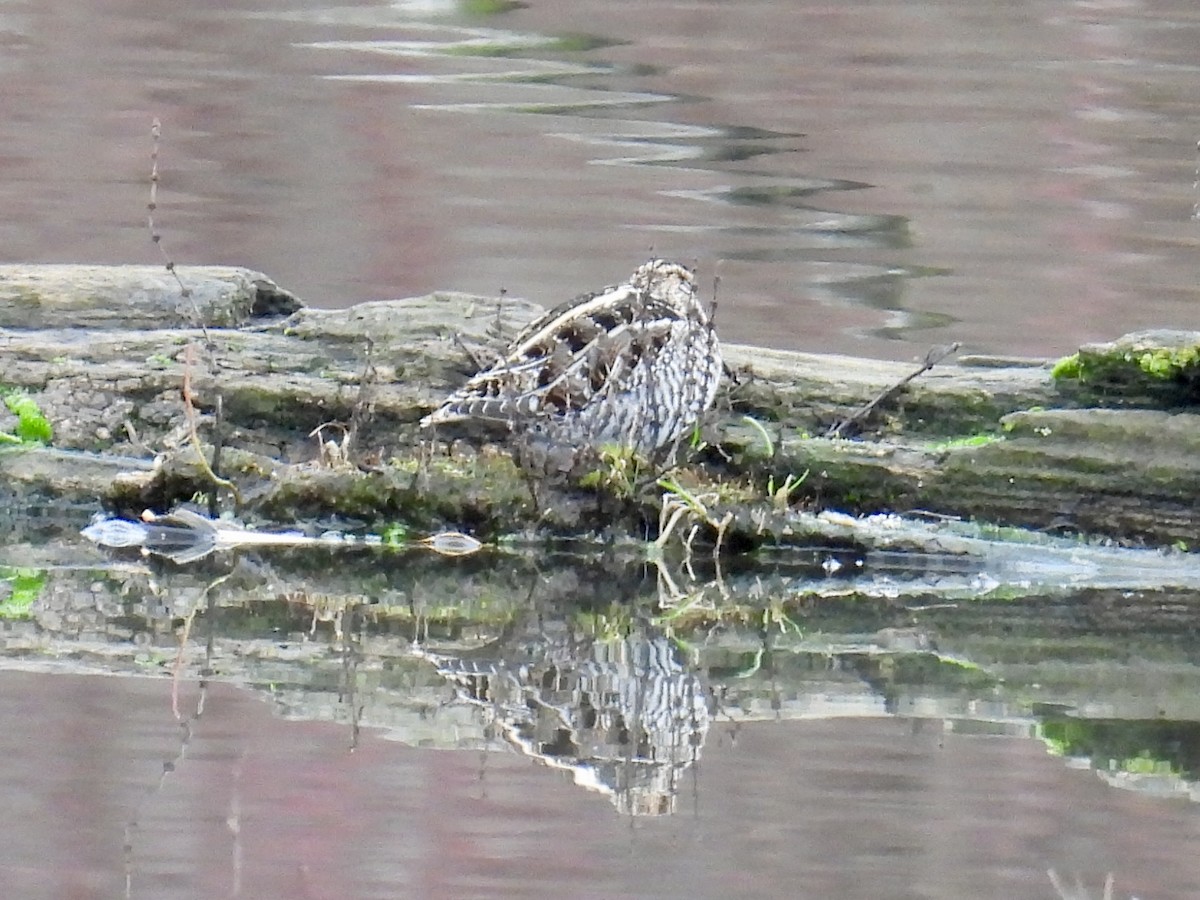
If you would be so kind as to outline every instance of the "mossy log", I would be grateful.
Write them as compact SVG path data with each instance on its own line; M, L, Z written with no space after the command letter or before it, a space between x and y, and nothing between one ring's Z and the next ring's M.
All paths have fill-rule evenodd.
M1195 543L1199 535L1196 499L1200 494L1200 415L1149 410L1088 409L1025 410L1004 416L1000 422L1004 431L990 440L956 443L893 438L865 442L791 437L781 440L772 459L763 458L761 438L755 429L735 425L726 431L723 446L746 466L756 454L778 484L790 474L807 473L803 490L819 502L855 512L932 512L1037 529L1141 538L1152 543Z
M0 384L31 394L54 427L55 456L28 449L0 455L0 470L37 493L77 498L93 496L123 508L164 507L212 487L188 442L221 443L221 471L240 485L244 513L277 521L339 514L370 522L399 517L499 534L525 530L571 535L607 526L641 536L656 526L661 489L640 492L618 472L599 472L599 487L585 491L538 484L538 503L500 445L458 442L418 473L419 419L472 371L463 344L486 356L541 309L525 301L445 293L334 310L303 308L262 274L220 267L179 270L195 302L183 300L173 275L144 267L0 267ZM914 371L910 364L729 346L726 359L733 376L703 432L709 446L692 458L678 482L704 503L706 533L727 513L743 547L759 546L787 532L792 508L830 507L858 513L915 510L1032 527L1069 529L1156 543L1196 541L1200 515L1195 505L1197 420L1172 393L1172 409L1093 409L1098 398L1078 387L1087 367L1053 375L1049 361L965 359L936 366L877 404L857 441L816 437L885 393ZM1159 339L1180 362L1199 336L1170 334ZM339 463L313 431L325 423L338 423ZM1180 370L1149 366L1153 378L1186 382ZM800 486L781 490L786 478L808 472ZM1106 385L1107 406L1129 405ZM1138 403L1151 407L1163 398L1140 393ZM63 449L95 454L63 461ZM193 307L206 311L202 333Z

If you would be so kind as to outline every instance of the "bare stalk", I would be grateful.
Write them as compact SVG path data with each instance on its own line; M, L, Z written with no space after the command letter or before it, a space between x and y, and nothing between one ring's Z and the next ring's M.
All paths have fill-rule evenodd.
M825 436L832 438L841 437L849 427L866 419L877 407L891 399L913 380L927 372L944 359L956 352L960 346L959 342L954 342L948 345L932 348L918 368L881 392L877 396L829 429Z
M181 295L191 305L195 318L207 345L211 346L211 340L192 291L183 281L177 270L175 263L164 247L161 235L156 229L154 215L157 209L157 189L159 181L158 159L161 136L161 122L156 117L152 123L151 132L152 140L150 186L150 195L147 207L147 223L151 240L158 249L166 269L175 279L180 289Z

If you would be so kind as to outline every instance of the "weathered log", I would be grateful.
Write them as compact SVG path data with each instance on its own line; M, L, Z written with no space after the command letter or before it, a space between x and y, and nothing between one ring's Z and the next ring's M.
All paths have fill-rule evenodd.
M166 328L191 326L236 327L255 317L287 314L301 307L298 300L263 274L236 267L176 267L177 277L162 266L46 265L12 264L0 266L0 327L43 329L76 328ZM191 296L182 296L181 284Z
M915 364L834 355L784 351L733 345L726 348L726 359L738 382L730 392L737 411L817 436L912 373ZM870 434L913 434L947 437L997 431L1002 415L1032 406L1050 406L1062 402L1046 360L1007 360L973 357L960 362L935 367L905 387L893 402L883 405L867 425Z
M198 436L213 441L213 414L220 398L224 452L249 454L233 467L245 493L274 519L339 512L365 519L399 515L469 524L487 533L553 526L561 533L613 523L613 506L569 492L540 498L554 513L520 500L529 490L500 450L432 467L442 486L414 481L417 421L472 371L461 344L476 345L484 358L540 310L531 303L446 293L337 310L300 309L282 321L209 329L207 346L196 329L167 325L178 312L178 287L169 276L150 283L143 268L79 269L89 273L72 296L68 267L51 267L60 312L102 305L105 315L74 312L73 328L0 327L0 383L29 392L54 426L56 447L145 458L185 446L191 430L181 393L184 387L200 416ZM705 432L714 448L685 480L689 490L712 494L711 511L730 508L750 547L786 530L786 503L827 505L855 512L922 510L1030 526L1070 528L1160 542L1197 540L1200 514L1190 502L1200 484L1195 467L1195 422L1191 416L1133 410L1034 411L1041 407L1076 406L1085 398L1060 386L1047 362L970 360L936 367L905 387L867 422L872 441L810 438L886 391L913 370L906 364L729 346L725 355L735 376ZM181 449L181 465L123 479L97 478L125 503L167 504L204 487L204 475L186 462L190 449ZM329 421L355 428L351 459L399 459L368 476L350 468L332 475L283 465L317 459L321 449L312 430ZM276 297L291 297L254 273L199 267L186 273L192 283L239 284ZM657 490L641 499L616 502L630 534L654 517ZM140 295L138 309L171 310L165 321L134 311L134 326L114 324L114 296ZM48 482L45 489L78 495L81 482ZM805 482L781 495L784 479L808 471ZM757 501L768 507L757 519L742 514ZM37 267L24 267L26 280L37 282Z
M187 346L198 343L198 331L164 323L147 330L145 317L135 313L132 325L119 325L110 318L80 314L70 329L0 328L0 383L36 392L46 414L55 423L58 446L127 452L141 445L152 447L181 422L179 392L186 372L199 406L212 410L219 388L231 426L262 431L258 445L284 446L324 421L351 417L369 358L371 402L377 417L376 441L392 448L412 445L415 435L411 426L471 370L460 344L488 349L498 347L497 324L509 335L540 313L539 306L510 298L498 309L497 300L447 292L409 300L367 303L343 310L301 309L282 323L243 329L209 328L211 366ZM724 406L796 429L819 431L876 396L912 370L905 364L730 346L725 355L738 380ZM909 387L876 424L876 431L956 434L996 428L1000 416L1028 405L1049 403L1055 392L1043 366L940 366ZM102 267L80 267L89 273L75 302L61 301L64 314L87 302L97 281L109 285L104 316L118 311L107 307L124 271L130 279L124 293L141 292L146 309L174 311L178 289L168 278L158 282L153 297L142 267L114 267L103 278L89 274ZM212 274L213 291L232 280L247 286L262 280L255 272L234 277L220 267ZM188 273L193 283L205 283L206 268ZM285 447L285 459L303 455L305 448ZM62 279L64 267L55 267L54 277Z
M819 503L852 512L930 512L1022 527L1108 535L1137 536L1150 542L1194 544L1200 535L1195 498L1200 495L1200 415L1146 410L1026 410L1003 417L1004 434L984 442L946 443L889 440L860 441L784 438L773 458L762 463L775 482L806 473L802 492ZM764 453L761 438L755 429L734 426L725 433L725 448L749 466L749 458Z

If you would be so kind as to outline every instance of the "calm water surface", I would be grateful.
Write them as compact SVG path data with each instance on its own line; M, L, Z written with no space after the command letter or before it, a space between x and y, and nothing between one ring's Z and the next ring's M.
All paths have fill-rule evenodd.
M151 118L164 122L160 226L178 262L245 264L265 271L315 304L332 305L454 288L492 295L502 289L548 303L618 280L651 252L697 262L704 282L720 272L721 330L730 340L898 358L923 356L928 346L959 339L968 350L1053 355L1139 327L1197 325L1196 141L1199 137L1200 9L1186 0L1021 3L911 2L532 2L498 14L469 16L450 0L330 5L253 0L222 7L120 1L103 4L0 3L0 257L7 261L157 261L143 224Z
M236 263L261 269L317 306L456 289L495 295L501 288L548 304L622 278L651 252L697 263L704 283L721 274L719 327L727 340L906 359L954 339L972 351L1054 355L1140 327L1197 327L1200 8L1185 0L978 2L536 2L495 15L466 15L455 3L293 3L247 0L235 5L0 2L0 261L157 262L144 222L152 118L163 120L159 229L178 263ZM217 685L191 732L181 737L166 681L0 673L0 895L16 897L587 897L1056 898L1047 869L1101 897L1105 873L1116 875L1116 897L1162 900L1200 896L1195 804L1114 789L1024 739L946 734L932 721L889 717L715 725L675 815L635 819L522 756L410 748L365 732L353 754L344 728L283 720L251 695Z
M445 561L413 554L218 555L203 565L173 566L78 547L74 564L0 569L0 602L31 605L0 617L0 896L26 898L365 897L824 898L920 900L1099 900L1106 876L1115 879L1117 900L1200 897L1200 718L1195 594L1112 590L991 594L954 603L951 580L894 573L890 594L831 579L790 593L782 570L732 573L724 588L750 621L689 622L655 572L610 561L573 565L545 554L530 568L494 556ZM753 596L776 613L770 625L755 625ZM15 538L1 545L6 562L31 546ZM50 542L63 560L70 544Z
M900 719L854 719L760 724L714 733L675 816L631 819L617 815L607 802L519 756L413 749L366 734L352 753L348 730L333 725L282 721L264 704L227 687L210 688L203 715L182 741L167 681L0 673L0 720L10 724L0 734L3 843L0 866L6 897L154 897L630 897L997 898L1057 898L1047 870L1071 886L1079 879L1099 899L1106 872L1115 872L1120 898L1188 898L1200 892L1200 866L1186 851L1200 836L1194 806L1111 789L1089 772L1068 769L1030 740L945 735L934 723Z

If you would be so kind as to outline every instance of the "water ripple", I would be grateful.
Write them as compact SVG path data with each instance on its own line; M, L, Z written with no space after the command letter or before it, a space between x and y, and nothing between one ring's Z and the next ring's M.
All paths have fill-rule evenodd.
M865 182L799 175L787 178L753 161L803 152L804 135L729 124L695 124L669 120L668 104L692 104L710 99L653 90L635 90L638 82L662 73L657 67L621 65L580 54L619 43L601 36L580 34L557 36L486 27L457 25L428 14L403 22L407 35L380 40L331 40L303 44L307 49L407 61L407 69L343 72L322 76L333 81L427 86L434 95L409 102L412 109L458 113L548 116L564 125L545 132L545 136L587 146L592 165L665 168L677 172L715 172L731 183L680 187L664 185L658 195L726 209L769 210L768 225L756 214L751 221L694 222L704 214L636 225L640 230L663 233L717 235L719 259L795 264L808 256L846 249L898 250L912 245L906 217L842 212L815 206L818 196L870 188ZM902 308L904 281L916 275L905 267L867 265L868 275L835 262L805 286L820 302L855 305L885 312L873 334L891 339L913 329L946 323Z

